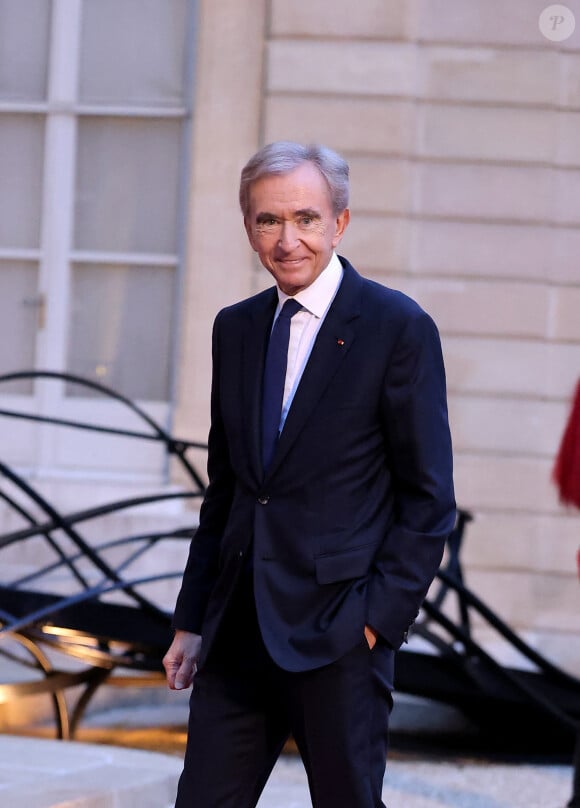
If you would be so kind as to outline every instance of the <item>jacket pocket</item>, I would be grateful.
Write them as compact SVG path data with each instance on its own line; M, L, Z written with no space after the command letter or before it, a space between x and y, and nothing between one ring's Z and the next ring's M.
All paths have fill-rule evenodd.
M336 552L331 552L320 555L315 558L316 579L321 584L328 584L351 579L361 578L367 575L380 543L374 542Z

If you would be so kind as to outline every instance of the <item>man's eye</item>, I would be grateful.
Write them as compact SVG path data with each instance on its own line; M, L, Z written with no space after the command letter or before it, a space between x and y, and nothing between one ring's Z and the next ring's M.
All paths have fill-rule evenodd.
M303 226L308 227L308 226L312 225L313 221L314 221L312 217L306 216L305 216L300 219L300 224Z
M274 219L264 219L259 221L257 225L257 232L265 232L272 231L276 226L278 222Z

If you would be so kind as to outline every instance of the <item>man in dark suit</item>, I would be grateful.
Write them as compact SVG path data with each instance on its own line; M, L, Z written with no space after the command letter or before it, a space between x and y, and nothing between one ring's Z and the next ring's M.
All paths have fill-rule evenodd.
M174 613L175 639L164 660L170 688L182 689L194 681L185 764L178 791L177 808L251 808L256 802L286 739L292 733L303 758L314 808L379 808L386 760L394 653L404 641L441 560L444 543L456 519L444 371L438 332L431 318L407 296L362 278L335 250L348 226L348 164L329 148L282 142L263 147L241 172L240 201L250 243L277 286L219 312L214 328L212 398L208 464L209 484Z

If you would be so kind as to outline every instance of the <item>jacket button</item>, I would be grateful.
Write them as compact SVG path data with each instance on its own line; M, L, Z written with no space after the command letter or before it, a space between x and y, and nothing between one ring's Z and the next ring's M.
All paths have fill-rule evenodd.
M266 505L269 501L269 496L260 496L258 499L259 504L264 505Z

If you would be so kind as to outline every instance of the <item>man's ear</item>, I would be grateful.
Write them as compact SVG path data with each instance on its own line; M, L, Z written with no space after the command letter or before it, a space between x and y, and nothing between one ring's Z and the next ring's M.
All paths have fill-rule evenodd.
M337 217L335 221L336 227L334 237L332 243L334 248L338 245L341 240L350 221L350 210L346 207Z

